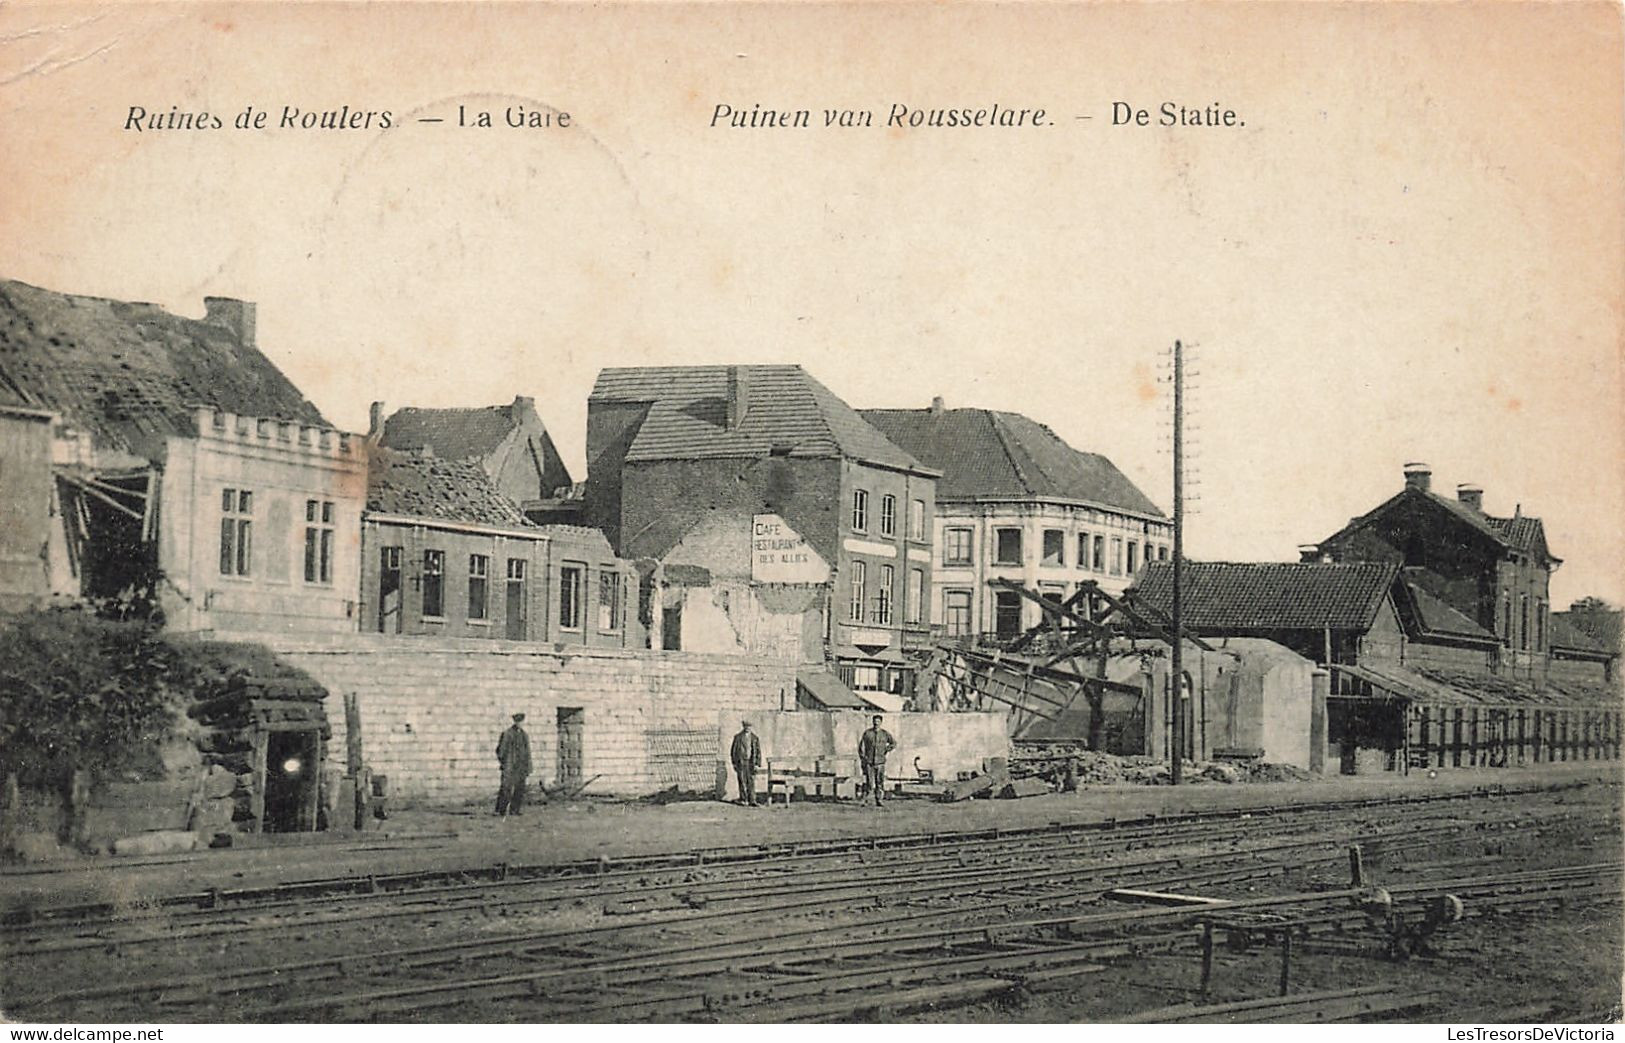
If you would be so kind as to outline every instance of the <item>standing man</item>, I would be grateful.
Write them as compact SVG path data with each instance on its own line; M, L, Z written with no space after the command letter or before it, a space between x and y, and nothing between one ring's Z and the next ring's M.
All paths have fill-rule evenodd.
M761 753L759 739L752 731L749 721L741 721L741 728L732 741L730 757L738 782L741 801L749 806L756 806L754 783L756 770L761 765Z
M525 718L525 713L516 713L512 717L514 724L501 735L496 750L501 772L500 783L495 812L498 816L522 814L525 795L526 781L532 766L528 736L521 726Z
M882 726L883 716L875 715L872 719L872 727L863 733L858 746L858 756L865 775L865 779L877 807L882 806L885 783L885 761L888 754L896 748L895 740Z

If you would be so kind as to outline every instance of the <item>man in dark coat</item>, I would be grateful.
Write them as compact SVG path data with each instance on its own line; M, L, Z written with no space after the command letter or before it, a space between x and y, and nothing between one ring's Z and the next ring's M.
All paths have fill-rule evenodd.
M749 806L756 806L755 789L755 774L761 763L761 750L758 738L752 731L748 721L742 721L740 730L733 739L730 752L730 759L738 781L739 791L742 802Z
M507 814L520 815L524 804L526 784L532 765L528 736L521 726L526 714L516 712L513 716L513 725L501 735L495 751L500 764L501 776L495 811L499 817Z
M897 747L892 736L881 727L884 717L877 715L872 718L872 728L864 732L859 742L858 754L868 788L877 807L882 805L885 785L885 763L887 755Z

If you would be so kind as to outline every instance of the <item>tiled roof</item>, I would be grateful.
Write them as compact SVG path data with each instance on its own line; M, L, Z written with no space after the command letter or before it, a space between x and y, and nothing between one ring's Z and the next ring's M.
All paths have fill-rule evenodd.
M1247 630L1340 629L1363 630L1370 626L1397 573L1397 565L1367 562L1342 564L1300 563L1186 563L1182 572L1182 612L1184 625L1197 630ZM1165 612L1171 611L1173 562L1148 561L1135 585L1141 598Z
M1164 513L1104 456L1074 449L1046 426L1020 414L982 409L924 410L860 410L861 416L892 440L929 465L944 471L936 492L938 502L986 499L1062 499L1081 500L1161 518Z
M1603 648L1615 651L1621 650L1623 622L1625 624L1625 611L1600 607L1582 608L1571 606L1570 610L1551 614L1553 619L1560 617L1580 631L1596 639Z
M59 412L68 424L89 432L96 446L157 458L167 435L195 435L193 406L211 406L224 412L328 426L320 413L254 344L251 332L245 338L223 321L181 318L150 304L134 304L47 291L20 282L0 280L0 389L30 405Z
M1443 509L1457 520L1503 547L1533 554L1543 553L1554 562L1561 561L1552 554L1546 544L1543 524L1539 518L1520 514L1508 519L1481 513L1455 499L1430 491L1406 488L1365 514L1353 519L1336 533L1321 542L1320 547L1334 547L1356 531L1364 528L1407 497L1415 497Z
M1464 639L1490 644L1499 642L1497 637L1457 609L1413 583L1406 581L1403 586L1410 599L1408 609L1422 635Z
M448 460L484 459L514 430L515 422L510 405L475 408L452 408L438 409L409 407L398 410L385 421L380 443L390 448L404 450L427 447L438 457Z
M1594 621L1594 617L1582 617L1577 614L1566 612L1554 612L1549 614L1550 632L1547 645L1554 650L1560 649L1599 655L1615 655L1620 653L1618 632L1611 642L1594 627L1588 629L1585 624Z
M376 512L510 528L535 529L516 505L501 494L483 468L469 462L445 460L427 454L403 452L374 446L369 464L367 509Z
M766 456L777 450L795 457L846 458L916 472L925 470L919 461L886 438L828 389L796 365L700 366L611 368L600 371L590 402L650 403L650 408L624 458L629 461ZM743 383L746 409L736 428L729 431L726 422L730 368Z

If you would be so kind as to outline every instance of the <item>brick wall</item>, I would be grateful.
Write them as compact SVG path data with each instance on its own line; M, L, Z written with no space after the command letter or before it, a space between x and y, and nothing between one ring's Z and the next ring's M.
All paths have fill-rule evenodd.
M259 640L330 688L328 715L334 729L329 758L341 766L346 752L343 694L355 692L360 702L364 758L374 771L389 775L392 793L405 801L447 803L494 797L499 777L494 748L512 713L525 712L534 765L531 780L552 786L558 774L558 710L577 707L584 712L582 777L603 776L591 784L590 793L633 796L670 786L670 772L658 760L662 736L684 731L717 733L723 722L747 713L780 708L781 690L793 705L795 665L740 656L577 648L560 651L512 642L356 635L310 641L270 635Z

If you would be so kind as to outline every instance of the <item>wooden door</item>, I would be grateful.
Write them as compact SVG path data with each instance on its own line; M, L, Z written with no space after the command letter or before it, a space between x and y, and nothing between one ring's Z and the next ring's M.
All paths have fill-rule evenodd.
M507 566L505 632L506 639L519 641L526 640L527 634L526 605L527 607L525 559L508 559Z

